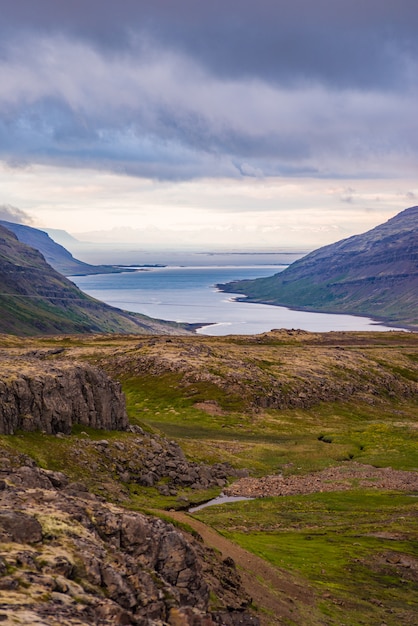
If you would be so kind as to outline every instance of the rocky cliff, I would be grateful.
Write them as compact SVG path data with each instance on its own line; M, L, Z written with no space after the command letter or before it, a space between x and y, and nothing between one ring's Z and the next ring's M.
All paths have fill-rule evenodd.
M361 235L354 236L314 251L291 265L284 271L271 277L244 281L235 281L219 287L230 293L245 294L252 301L326 312L341 312L369 316L386 320L393 324L418 329L418 206L407 209L385 223Z
M0 474L0 621L12 624L38 624L68 626L95 624L99 626L133 625L140 626L169 624L173 626L256 625L259 621L245 610L251 601L242 589L239 576L231 559L223 561L212 551L166 522L105 503L103 499L92 495L80 483L70 483L65 474L38 469L28 458L25 465L13 469L9 459L3 459Z
M122 441L92 440L86 435L75 440L73 452L84 474L98 489L108 467L112 467L118 493L111 493L115 499L127 495L125 485L131 484L149 487L155 486L162 495L176 496L183 487L196 491L226 486L228 477L246 475L246 471L234 469L227 464L206 465L189 462L177 444L155 434L146 433L138 426L129 426L125 400L120 383L113 380L102 370L85 363L79 363L61 358L61 348L49 350L35 350L24 355L16 354L5 359L3 354L0 376L0 434L14 434L19 431L40 431L46 434L70 435L74 424L95 429L128 431L132 434Z
M19 430L31 431L40 430L50 434L59 433L70 433L73 425L78 424L95 428L110 430L118 429L123 430L127 428L128 422L124 397L119 383L112 380L102 371L86 364L78 364L61 361L54 364L36 357L3 361L0 376L0 434L12 434Z

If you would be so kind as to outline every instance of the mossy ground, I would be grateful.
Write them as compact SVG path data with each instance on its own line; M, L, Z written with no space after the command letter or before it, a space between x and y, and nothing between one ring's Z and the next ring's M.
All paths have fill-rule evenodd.
M149 432L155 431L177 441L190 460L211 463L227 461L257 476L274 473L303 474L351 461L396 469L418 470L418 399L411 391L416 384L418 361L418 337L412 333L347 333L323 335L275 333L261 337L217 338L184 338L167 343L165 338L141 341L136 338L83 337L31 340L31 348L65 347L65 357L85 359L102 366L123 383L130 421ZM317 590L318 624L354 626L358 624L396 626L418 624L417 587L418 555L417 500L413 495L357 489L353 491L273 498L201 510L199 518L280 569L296 573ZM343 383L349 377L370 381L370 392L342 399L317 402L308 408L265 409L248 404L248 398L232 386L214 384L212 380L185 380L180 370L137 371L136 361L144 355L176 355L176 351L187 353L183 360L210 369L220 379L234 368L234 362L247 363L261 376L283 377L285 392L309 375L315 380L318 354L323 368L330 358L329 374ZM32 456L42 467L63 471L109 498L122 495L126 505L140 510L177 507L176 498L164 497L155 489L132 484L119 485L111 466L91 469L99 452L92 448L91 456L84 459L78 454L80 438L132 441L135 434L95 431L83 428L62 439L33 432L0 438L0 446ZM384 391L372 386L378 371L399 385ZM216 490L191 494L183 494L193 503L216 496ZM18 351L20 343L3 337L2 348ZM350 370L333 367L340 356L345 358ZM327 352L329 346L339 346L339 352ZM125 359L119 368L120 354Z
M203 509L194 515L243 547L266 559L277 567L301 575L316 589L317 607L323 618L323 623L352 625L363 624L413 624L418 614L417 586L418 582L418 500L410 495L387 492L362 490L337 493L326 493L265 499Z
M216 395L209 389L206 394L194 388L183 390L173 376L130 378L123 381L131 422L146 425L177 441L190 456L202 462L228 461L239 467L246 467L258 475L280 471L286 474L313 471L351 459L383 467L390 466L396 469L418 469L418 448L416 436L418 405L415 400L387 400L383 403L370 404L363 402L322 402L310 409L300 409L245 411L228 410L219 391ZM202 399L216 401L223 410L217 415L195 407Z

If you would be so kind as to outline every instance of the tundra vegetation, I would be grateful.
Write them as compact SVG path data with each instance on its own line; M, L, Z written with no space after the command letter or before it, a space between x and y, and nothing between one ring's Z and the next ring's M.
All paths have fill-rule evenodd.
M192 532L202 534L202 525L247 551L250 565L259 556L275 573L274 583L254 565L254 579L265 584L266 596L253 589L253 605L263 624L387 625L414 624L418 621L418 553L417 548L418 514L418 336L414 333L310 333L280 330L256 336L214 337L180 336L66 336L23 339L3 335L0 344L1 357L4 365L25 358L36 371L74 362L101 369L123 385L131 431L102 431L75 424L71 434L24 432L0 436L1 450L16 466L25 454L44 469L64 472L74 481L81 481L93 492L114 503L139 512L153 512ZM205 508L192 514L175 513L230 489L239 493L240 485L264 496L253 500ZM267 475L283 484L282 495L269 495Z

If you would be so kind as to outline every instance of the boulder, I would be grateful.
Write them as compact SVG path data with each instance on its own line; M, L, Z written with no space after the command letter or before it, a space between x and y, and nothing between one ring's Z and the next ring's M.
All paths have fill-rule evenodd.
M42 541L42 526L33 516L20 512L12 510L4 510L0 512L0 537L3 535L2 541L10 541L23 544L38 543Z
M63 361L58 367L47 362L38 361L22 363L20 367L12 363L2 369L0 381L0 434L13 434L18 430L33 431L40 430L48 434L70 434L73 425L78 424L94 428L110 430L125 430L129 427L125 402L120 383L114 381L104 372L87 364L80 364Z

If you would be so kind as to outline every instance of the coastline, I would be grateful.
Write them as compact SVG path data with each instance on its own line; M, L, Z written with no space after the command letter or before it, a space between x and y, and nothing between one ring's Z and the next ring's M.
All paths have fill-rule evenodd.
M342 331L346 330L361 331L415 330L388 320L390 325L379 325L378 318L338 311L334 314L310 308L282 306L276 302L258 301L225 288L232 278L265 276L271 267L255 267L205 266L167 267L156 271L137 271L106 276L88 277L74 281L82 290L93 297L125 311L164 321L179 329L196 335L218 336L225 335L257 335L275 328L300 328L311 332ZM254 303L256 307L248 307L248 303Z
M366 312L362 313L349 311L349 310L344 311L333 309L319 309L312 307L296 306L269 300L253 298L241 294L235 294L231 291L221 288L226 285L218 284L215 286L221 292L230 294L233 300L237 302L252 304L261 304L286 308L288 310L312 313L339 315L347 315L355 317L368 317L375 325L382 324L389 327L394 330L399 330L407 332L418 332L418 325L410 324L403 324L394 320Z
M92 270L90 271L85 270L79 273L71 274L66 275L67 278L71 278L71 276L77 277L97 275L105 274L109 274L132 273L144 271L149 271L154 268L162 268L167 266L158 264L152 265L148 264L144 265L129 265L127 266L114 264L116 265L105 265L91 266Z

